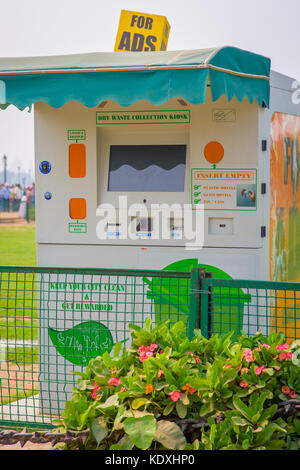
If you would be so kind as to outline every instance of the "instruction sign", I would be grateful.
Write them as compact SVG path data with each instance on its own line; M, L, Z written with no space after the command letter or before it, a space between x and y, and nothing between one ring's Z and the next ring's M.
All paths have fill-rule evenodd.
M99 355L106 351L110 352L116 342L130 343L131 338L129 324L133 322L141 324L148 316L152 318L153 308L151 300L144 299L144 285L143 278L139 279L140 285L135 284L136 279L102 274L57 274L49 273L41 275L39 282L39 294L40 308L46 314L41 321L49 336L48 347L45 343L49 356L49 347L54 347L59 354L52 352L50 357L57 359L61 365L66 361L70 364L86 365L91 358ZM138 306L133 307L132 297L143 299ZM49 371L48 365L45 372Z
M145 51L155 51L166 50L169 36L170 26L166 17L161 16L122 10L120 17L119 26L117 34L114 52Z
M188 110L184 111L180 110L165 110L161 111L127 111L123 112L115 111L100 111L96 112L96 125L130 124L167 124L190 123L190 111Z
M81 140L85 140L86 138L86 130L80 129L75 129L73 130L67 130L67 136L68 140L76 140L74 141Z
M192 203L193 209L201 208L203 204L205 210L228 210L251 211L257 210L257 169L217 169L199 168L197 169L192 169L192 176L191 180L192 188Z
M82 223L76 222L78 223L69 223L68 225L68 229L69 233L87 233L87 223Z

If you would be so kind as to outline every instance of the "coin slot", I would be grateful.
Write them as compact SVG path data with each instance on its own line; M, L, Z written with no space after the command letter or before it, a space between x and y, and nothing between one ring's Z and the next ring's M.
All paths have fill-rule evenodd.
M210 217L208 220L208 233L211 235L232 235L233 233L233 218L216 218Z

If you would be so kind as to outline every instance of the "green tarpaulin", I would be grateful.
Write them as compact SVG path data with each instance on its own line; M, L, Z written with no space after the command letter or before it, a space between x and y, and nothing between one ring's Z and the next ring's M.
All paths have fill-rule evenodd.
M225 94L229 101L235 96L240 102L246 97L251 103L255 100L261 105L269 106L270 84L270 58L232 47L224 47L216 49L181 51L106 53L96 53L24 58L0 58L0 105L4 108L10 103L21 109L39 101L43 101L54 107L59 107L69 101L75 100L91 108L106 100L114 100L122 106L128 106L137 101L144 99L155 105L161 104L172 98L182 98L192 104L205 103L207 87L210 83L213 102Z

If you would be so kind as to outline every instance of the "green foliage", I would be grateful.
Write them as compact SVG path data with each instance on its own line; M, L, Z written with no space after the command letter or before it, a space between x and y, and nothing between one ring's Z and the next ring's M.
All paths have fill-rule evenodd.
M132 343L129 349L119 343L115 345L113 351L91 360L83 373L78 373L79 379L71 401L67 402L62 419L55 422L61 430L90 430L89 439L81 447L87 449L99 449L124 450L128 449L221 450L292 450L300 448L300 418L299 407L286 414L280 402L295 403L300 392L300 368L292 356L300 348L296 344L289 346L284 341L282 335L272 333L267 339L260 332L250 338L244 335L234 339L232 332L222 336L216 335L209 339L204 338L198 330L191 341L186 337L184 324L179 322L172 326L165 322L153 326L149 319L143 329L136 325L131 325ZM65 448L75 448L68 444Z

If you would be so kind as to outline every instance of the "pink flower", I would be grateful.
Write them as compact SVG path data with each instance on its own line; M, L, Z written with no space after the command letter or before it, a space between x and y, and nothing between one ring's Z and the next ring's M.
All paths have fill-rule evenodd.
M145 353L146 357L152 357L153 356L153 352L148 351Z
M282 344L276 346L276 350L281 351L288 349L289 349L290 346L286 343L282 343Z
M94 384L95 386L93 390L92 389L91 397L94 399L96 399L96 392L102 388L96 384L98 383L95 381L94 380Z
M143 361L148 359L148 358L153 356L153 353L149 351L145 352L141 352L140 355L139 360L140 358L140 362L145 362Z
M253 352L251 349L245 349L243 354L243 358L247 361L245 362L253 362L255 360Z
M121 381L120 382L120 378L118 378L114 376L112 377L108 380L108 385L111 386L117 386L119 385Z
M232 368L232 365L231 364L227 364L222 367L226 369Z
M248 385L243 379L240 383L240 387L244 388L248 387Z
M180 399L181 395L181 392L179 391L174 391L170 393L169 392L169 396L170 396L172 401L176 402Z
M288 395L289 395L291 391L289 387L285 385L283 387L282 385L281 391L283 394Z
M155 344L151 344L150 346L146 346L142 345L138 348L139 352L139 358L140 362L143 362L148 359L148 358L153 356L153 351L159 346Z
M291 390L289 396L294 399L295 398L297 398L297 393L293 390Z
M260 375L265 369L265 366L263 365L259 367L256 367L255 369L255 373L256 375Z
M123 385L120 390L120 392L125 392L126 390L126 389Z
M280 357L281 360L287 359L290 358L288 359L293 359L293 353L291 352L286 352L284 353L280 353L279 357Z
M246 373L244 374L248 374L249 370L249 369L245 367L241 369L241 374Z
M140 362L142 362L147 359L148 359L148 358L145 353L141 353L139 358Z
M263 347L267 349L267 350L270 349L270 345L266 344L262 344L261 347L262 349Z
M164 374L163 370L159 370L158 373L158 378L159 378Z

